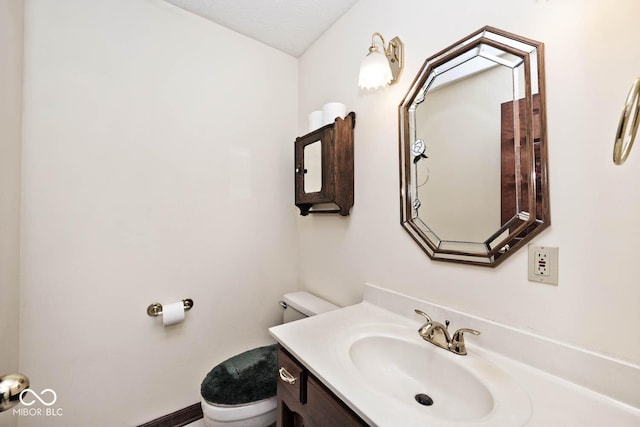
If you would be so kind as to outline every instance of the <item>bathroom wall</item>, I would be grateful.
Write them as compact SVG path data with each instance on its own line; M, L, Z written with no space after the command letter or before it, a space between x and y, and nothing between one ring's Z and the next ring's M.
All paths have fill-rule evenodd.
M600 1L596 0L506 0L400 1L368 0L359 2L300 58L299 131L305 130L307 114L328 101L342 101L358 115L355 131L355 204L350 217L312 216L298 219L299 239L299 273L301 286L342 304L359 302L364 281L465 311L593 351L640 365L640 340L636 339L640 316L640 286L637 243L640 239L640 150L634 150L624 166L614 166L611 160L614 134L626 94L640 71L640 57L637 53L639 1L631 0ZM399 225L398 135L397 108L425 59L485 25L490 25L544 42L546 49L547 112L552 225L532 243L560 247L559 286L541 285L527 281L527 250L521 250L494 269L431 261ZM359 65L376 30L388 40L398 35L406 44L406 65L400 83L375 93L362 93L357 87Z
M26 2L25 23L22 250L22 333L20 369L31 377L33 390L54 389L62 417L17 416L20 426L134 426L198 402L200 382L214 365L240 351L272 342L266 329L281 320L280 295L296 288L295 207L293 203L292 144L297 132L298 60L158 0L33 0ZM153 302L168 303L191 297L195 301L184 322L164 329L159 318L148 317L146 307Z
M20 214L20 153L22 89L23 19L23 5L21 0L0 0L0 342L2 346L0 353L0 376L18 372L19 312L19 261L20 239L19 234ZM0 425L16 425L9 415L2 413L0 417Z

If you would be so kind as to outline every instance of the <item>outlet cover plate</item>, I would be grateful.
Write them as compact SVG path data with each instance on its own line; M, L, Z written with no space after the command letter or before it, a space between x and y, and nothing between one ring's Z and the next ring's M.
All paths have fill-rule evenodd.
M533 282L544 283L554 285L558 285L558 258L559 248L546 246L528 245L529 250L528 273L528 280Z

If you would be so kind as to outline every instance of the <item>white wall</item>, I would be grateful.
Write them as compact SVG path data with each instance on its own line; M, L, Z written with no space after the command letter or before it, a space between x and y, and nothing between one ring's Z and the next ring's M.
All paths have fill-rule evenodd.
M26 3L22 244L22 318L21 369L31 377L33 390L54 389L58 396L55 407L64 410L61 418L20 417L20 426L110 426L139 424L198 402L200 382L215 364L243 350L271 342L266 329L280 321L281 311L277 302L284 292L296 289L295 210L293 203L293 142L296 136L297 88L297 60L158 0L32 0ZM151 302L168 303L191 297L195 304L183 323L165 329L145 312Z
M355 205L349 218L311 216L299 219L299 271L301 286L345 305L361 299L362 284L366 281L420 298L426 299L635 363L640 363L640 344L636 329L640 322L640 286L637 243L640 239L640 150L636 149L623 167L614 166L611 160L614 134L625 96L640 71L640 56L637 47L640 31L635 18L640 14L640 3L635 0L566 0L562 1L458 0L446 2L407 0L361 0L300 59L299 130L304 130L307 114L329 100L345 102L357 115L355 134ZM546 43L547 112L552 224L533 243L560 247L559 287L527 282L527 250L522 250L494 269L430 261L399 224L397 108L425 59L485 25L490 25ZM406 66L399 84L373 94L362 94L357 87L358 68L374 31L380 31L387 40L398 35L406 44Z
M19 264L20 238L19 234L20 214L20 149L21 127L22 89L23 20L23 2L19 0L0 0L0 344L0 376L18 372L19 314ZM15 425L15 419L3 412L0 416L0 425Z

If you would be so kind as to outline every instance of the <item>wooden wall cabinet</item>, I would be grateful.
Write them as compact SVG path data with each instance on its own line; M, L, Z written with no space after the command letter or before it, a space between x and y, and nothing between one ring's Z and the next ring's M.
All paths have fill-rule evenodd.
M338 117L333 124L329 124L296 139L295 144L295 204L300 210L300 214L305 216L311 213L337 213L343 216L349 215L350 210L354 202L354 163L353 132L355 125L355 113L351 112L343 119Z
M277 388L277 427L337 427L368 426L365 422L319 381L307 371L305 367L301 364L280 346L278 354L278 369L285 369L286 373L281 373ZM289 375L296 379L291 383L283 379L281 375Z

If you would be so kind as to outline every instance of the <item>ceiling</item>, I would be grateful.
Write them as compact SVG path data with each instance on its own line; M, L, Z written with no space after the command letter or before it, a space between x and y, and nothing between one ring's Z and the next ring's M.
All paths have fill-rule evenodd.
M337 20L351 7L355 4L357 0L164 0L181 8L201 16L227 28L259 41L295 57L299 57L315 41Z

